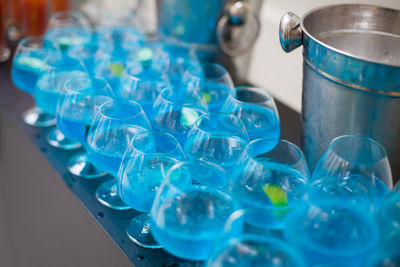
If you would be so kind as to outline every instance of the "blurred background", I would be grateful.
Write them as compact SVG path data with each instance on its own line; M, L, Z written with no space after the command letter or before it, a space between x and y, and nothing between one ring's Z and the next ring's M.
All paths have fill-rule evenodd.
M355 0L351 1L339 0L263 0L262 10L260 11L261 31L260 35L256 42L248 70L248 82L265 87L279 100L300 113L301 106L302 61L301 48L289 54L285 54L279 45L278 30L281 17L286 11L291 11L301 17L306 12L319 6L343 3L356 3L373 4L400 9L400 0ZM6 41L2 37L7 36L9 40L15 41L24 36L42 34L45 29L48 16L53 12L71 9L78 9L88 15L93 23L99 25L113 25L123 23L132 23L132 20L147 32L155 31L157 23L157 0L24 0L0 0L2 8L1 14L5 23L6 32L0 32L0 45Z

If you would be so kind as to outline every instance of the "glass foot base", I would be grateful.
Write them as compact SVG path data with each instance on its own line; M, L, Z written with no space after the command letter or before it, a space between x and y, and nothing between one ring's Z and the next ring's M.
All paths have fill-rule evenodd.
M128 205L127 206L119 196L117 192L115 180L109 180L111 181L107 181L100 185L100 186L96 191L96 199L103 205L114 210L120 210L120 211L132 209Z
M73 141L66 137L65 136L62 132L55 127L49 131L47 138L48 143L52 146L60 149L67 150L72 150L77 149L81 147L81 143Z
M76 176L87 179L93 179L102 177L108 174L104 172L103 172L95 167L94 165L90 163L86 154L83 153L81 154L76 155L69 160L67 164L67 167L70 172L71 173Z
M146 248L157 249L162 248L162 246L158 244L151 233L151 229L149 221L150 218L148 214L143 214L136 217L131 220L127 229L126 230L127 234L131 241L138 245L139 246Z
M38 127L47 127L56 125L56 121L55 117L49 114L47 114L35 107L32 108L23 113L23 121L27 124L31 126Z

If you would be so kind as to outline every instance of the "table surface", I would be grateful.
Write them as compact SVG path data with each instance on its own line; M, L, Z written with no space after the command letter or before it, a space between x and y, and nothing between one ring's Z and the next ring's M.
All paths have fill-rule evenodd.
M81 179L70 174L66 168L66 161L78 151L62 151L47 144L45 139L49 129L34 128L24 124L21 118L23 112L34 105L32 97L16 89L11 83L10 70L10 60L0 65L0 233L0 266L115 266L175 266L163 263L179 261L161 249L157 250L143 249L133 244L124 233L130 219L139 214L135 211L114 211L100 205L94 198L96 188L109 177L92 180ZM300 115L277 101L281 123L282 138L298 144L300 140Z

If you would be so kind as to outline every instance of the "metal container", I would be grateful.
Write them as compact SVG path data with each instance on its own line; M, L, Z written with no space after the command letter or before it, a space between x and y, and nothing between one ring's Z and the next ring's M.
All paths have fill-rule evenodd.
M356 134L369 137L381 143L386 149L391 163L394 180L399 179L400 175L400 10L366 5L335 5L315 9L305 14L302 19L290 12L283 16L280 25L280 39L282 47L288 53L303 44L304 63L303 68L302 143L310 168L314 167L317 161L332 139L338 136L346 134Z
M161 32L167 36L189 43L195 48L200 59L206 61L216 61L227 67L236 83L245 82L251 57L251 51L260 31L260 24L258 15L262 4L262 0L157 0L158 18L158 22Z

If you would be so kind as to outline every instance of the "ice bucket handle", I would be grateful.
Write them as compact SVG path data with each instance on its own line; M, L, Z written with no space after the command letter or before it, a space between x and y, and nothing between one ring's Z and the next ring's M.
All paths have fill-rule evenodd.
M261 26L259 18L249 5L247 1L240 0L236 1L230 1L225 7L224 15L219 20L217 27L217 40L222 52L229 56L240 56L252 48L259 35ZM243 39L243 33L247 31L247 36ZM251 31L245 26L251 25Z
M288 12L282 16L280 23L279 30L279 34L280 42L282 49L286 52L290 52L302 45L303 41L303 32L300 23L300 18L295 14L291 12Z

